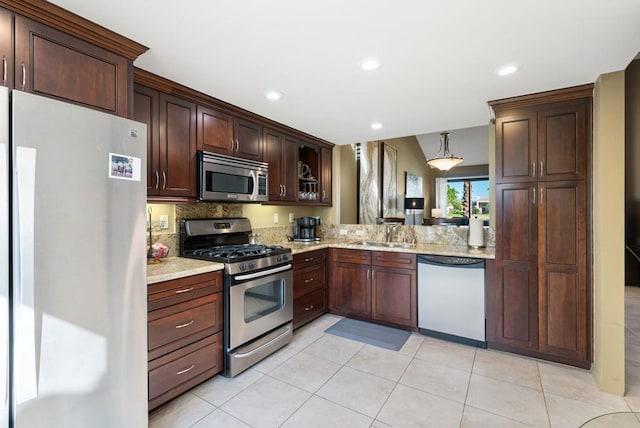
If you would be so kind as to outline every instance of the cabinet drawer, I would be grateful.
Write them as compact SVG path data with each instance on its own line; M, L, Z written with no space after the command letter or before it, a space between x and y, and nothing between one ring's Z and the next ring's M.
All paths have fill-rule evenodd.
M297 254L294 257L293 267L294 271L298 269L302 269L308 266L315 265L315 264L324 263L325 259L325 249L310 251L305 253Z
M198 383L222 370L222 333L218 333L150 362L148 376L149 400L152 404L154 399L163 395L166 401L195 385L192 381L196 378L200 378ZM166 397L167 393L171 393L171 397Z
M410 269L416 269L416 255L412 254L392 252L384 252L372 251L372 263L374 266L391 267Z
M337 249L331 249L331 261L335 263L335 262L339 262L357 264L364 264L368 265L371 264L371 252L366 250Z
M322 264L308 267L304 269L294 270L293 281L294 279L294 290L293 297L296 299L314 290L320 289L324 289L326 284L326 271L324 263Z
M218 271L159 283L148 286L148 311L153 311L165 307L173 305L214 293L218 292L222 290L222 272Z
M216 293L211 295L148 313L148 340L149 360L165 353L169 352L208 335L218 332L222 329L222 293Z
M327 311L327 303L325 290L319 290L308 294L300 298L294 300L294 310L293 321L294 329L316 318Z

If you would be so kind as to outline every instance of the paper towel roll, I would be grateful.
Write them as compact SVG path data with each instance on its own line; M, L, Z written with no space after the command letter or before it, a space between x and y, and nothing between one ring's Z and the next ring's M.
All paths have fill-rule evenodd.
M473 217L469 219L469 226L468 245L474 248L476 248L484 246L483 225L483 219L479 219L478 217Z

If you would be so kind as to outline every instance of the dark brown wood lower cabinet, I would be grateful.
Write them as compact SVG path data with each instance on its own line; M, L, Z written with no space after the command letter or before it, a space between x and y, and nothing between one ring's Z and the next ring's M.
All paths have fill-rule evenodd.
M209 378L222 371L223 324L222 303L222 272L214 272L148 285L148 364L149 410L156 408Z
M341 315L414 329L417 329L417 287L416 254L340 249L331 249L330 267L329 304L330 310Z
M293 323L294 329L299 327L311 321L328 311L327 300L326 259L326 251L322 249L313 251L296 254L293 259L294 302L293 315Z

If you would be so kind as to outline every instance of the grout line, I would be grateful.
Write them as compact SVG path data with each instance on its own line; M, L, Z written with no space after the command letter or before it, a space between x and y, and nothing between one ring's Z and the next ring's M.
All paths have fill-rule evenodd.
M538 375L540 380L541 392L542 390L543 399L547 416L547 420L548 422L550 427L552 426L551 423L548 405L547 402L547 396L544 389L544 385L542 381L542 375L540 369L539 363L537 361L536 363L536 367L538 371Z
M462 427L462 423L464 415L465 410L467 406L467 401L469 393L470 388L471 380L474 374L474 369L477 356L478 349L476 346L474 353L473 361L471 366L471 370L469 374L469 378L463 403L462 413L461 415L459 427Z

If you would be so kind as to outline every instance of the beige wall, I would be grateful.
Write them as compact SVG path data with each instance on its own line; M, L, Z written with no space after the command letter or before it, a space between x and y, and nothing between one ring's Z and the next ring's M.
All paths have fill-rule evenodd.
M624 200L625 177L624 173L625 155L625 105L624 96L625 86L624 71L601 75L597 80L594 95L593 191L593 297L594 361L592 373L601 390L617 394L623 394L625 386L624 311Z
M339 148L341 160L338 167L340 176L339 189L339 193L334 195L334 200L339 200L340 208L339 224L357 224L356 199L357 201L357 181L356 183L357 171L355 157L355 145L344 145Z
M397 163L397 191L398 199L397 203L398 209L403 211L404 207L405 181L405 172L410 172L423 178L423 184L425 201L429 201L429 188L428 184L431 179L424 154L416 138L412 136L385 140L384 143L396 149L398 154ZM355 157L355 145L340 146L341 155L340 170L340 195L333 198L340 197L340 224L357 224L357 165Z

